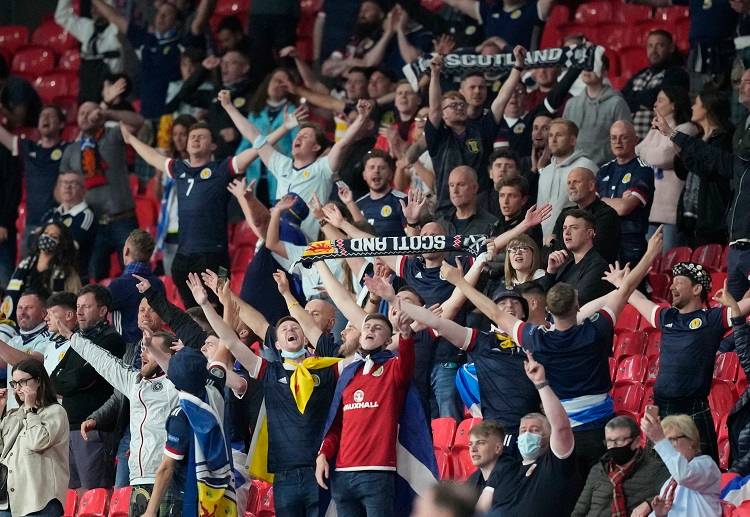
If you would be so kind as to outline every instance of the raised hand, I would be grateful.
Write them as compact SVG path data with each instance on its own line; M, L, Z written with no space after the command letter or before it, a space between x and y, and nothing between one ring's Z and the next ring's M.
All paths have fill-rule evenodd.
M665 117L662 116L655 112L655 116L652 122L652 128L657 129L662 135L667 136L671 135L672 129Z
M413 225L418 223L423 209L427 201L427 199L421 191L417 189L410 189L407 200L408 200L408 205L403 199L399 199L399 202L402 208L402 212L408 223Z
M283 295L290 293L290 289L288 279L285 272L279 269L277 269L272 275L277 285L279 293Z
M218 92L217 99L221 105L221 106L225 108L232 105L231 100L231 94L229 90L225 90L225 89Z
M356 109L359 117L366 119L370 116L374 107L373 103L370 100L360 99L357 103Z
M496 247L494 241L495 240L491 238L487 238L485 242L486 248L486 260L490 260L495 257L495 256L497 252Z
M233 196L239 200L245 198L246 188L246 181L244 177L243 177L232 180L227 187L227 189Z
M668 515L671 509L672 505L668 503L667 498L658 495L653 498L651 504L655 517L664 517Z
M284 58L286 57L295 58L297 57L297 54L296 47L292 45L280 49L279 53L279 57Z
M403 337L409 337L413 331L411 326L414 320L401 310L401 299L396 298L394 303L396 304L395 313L397 319L396 326L396 331Z
M640 423L641 428L645 435L654 443L655 443L665 438L665 436L661 424L660 418L651 414L648 412L644 412L643 416Z
M433 40L433 44L434 50L439 56L443 56L449 54L454 50L455 46L455 40L452 35L446 34L441 34L438 38ZM442 60L441 65L442 67Z
M287 210L291 208L295 203L297 198L293 195L287 194L280 199L272 209L272 211L278 211L282 212Z
M53 312L48 312L48 315L50 324L49 326L52 331L65 338L65 339L69 339L72 335L73 331L63 324L57 316Z
M106 104L110 104L118 97L124 93L127 88L127 81L123 78L121 78L113 83L108 82L110 81L105 81L102 88L102 99Z
M203 281L205 285L209 288L218 296L220 288L220 280L217 274L213 270L207 269L200 274Z
M525 65L525 60L527 55L527 51L522 45L518 45L513 48L513 53L515 60L515 66L523 68Z
M217 56L212 55L205 58L201 63L204 68L211 71L217 68L221 64L221 59Z
M192 295L198 305L204 305L208 303L208 296L199 276L195 273L189 273L186 283L191 292Z
M323 206L323 211L325 220L330 224L335 227L340 229L343 224L345 220L338 207L334 204L329 203Z
M139 282L136 285L136 289L141 293L143 293L149 289L151 285L149 280L141 276L134 274L131 275Z
M313 193L309 206L311 212L314 218L320 220L325 217L324 211L319 199L316 193Z
M525 353L527 358L524 362L525 372L530 381L536 385L546 381L546 373L543 365L535 360L531 352L525 349Z
M565 250L559 250L551 253L548 258L547 273L555 273L566 261L569 253Z
M440 278L450 283L455 286L463 279L464 273L460 262L456 261L457 266L451 266L448 262L444 260L441 266L440 271Z
M443 54L439 53L432 58L430 65L431 75L438 78L443 68L444 62Z
M353 202L353 194L350 188L344 182L337 183L337 191L339 198L344 204L348 204Z
M722 288L717 291L713 296L713 300L721 304L722 305L731 309L732 316L738 316L742 314L739 306L736 300L729 291L727 287L727 280L725 280Z
M648 241L647 246L647 253L654 255L661 254L663 247L663 225L660 225Z
M390 303L396 298L396 294L392 285L385 277L369 277L365 276L364 281L370 293L383 299Z
M610 263L608 271L605 271L602 279L608 282L617 288L620 288L625 277L629 274L630 270L629 264L627 264L622 269L620 266L619 261L616 261L614 265Z
M532 227L536 226L540 224L551 216L552 212L552 205L548 203L540 207L536 205L531 206L527 211L524 220L525 223Z

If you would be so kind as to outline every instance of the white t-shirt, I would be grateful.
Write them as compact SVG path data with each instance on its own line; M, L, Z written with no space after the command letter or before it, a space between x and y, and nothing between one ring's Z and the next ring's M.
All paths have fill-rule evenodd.
M277 180L276 198L280 198L290 192L296 193L309 205L315 193L322 204L329 199L333 184L333 174L327 157L321 157L308 166L298 169L294 168L292 158L275 151L269 161L269 170ZM310 214L301 224L301 229L308 239L312 241L318 241L319 225L316 219Z
M288 258L284 258L273 252L273 256L282 267L290 273L295 273L300 276L302 283L303 293L306 299L320 296L321 291L324 287L317 269L314 267L306 268L300 264L295 265L302 255L307 246L299 246L284 242ZM346 273L344 269L344 259L327 259L325 262L331 271L334 277L342 283L346 285Z

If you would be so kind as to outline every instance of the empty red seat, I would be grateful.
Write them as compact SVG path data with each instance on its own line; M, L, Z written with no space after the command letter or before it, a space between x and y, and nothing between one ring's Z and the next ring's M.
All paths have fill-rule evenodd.
M53 104L61 108L65 115L65 123L70 124L75 124L77 121L78 99L74 96L62 96L53 98Z
M255 247L257 241L257 237L249 227L245 221L240 224L236 225L232 234L231 241L230 241L233 246L240 246Z
M614 401L615 411L619 414L639 415L645 392L644 387L640 384L630 383L617 386L613 389L612 396Z
M732 382L736 382L739 366L739 360L737 354L734 352L729 352L725 353L721 353L717 355L713 374L713 378L720 381Z
M660 353L661 337L661 331L654 328L652 328L646 331L647 338L646 355L648 358L657 357L658 358Z
M610 379L614 380L616 375L617 361L617 359L613 357L609 357L608 359L609 363L609 369Z
M652 272L648 274L648 282L652 290L652 297L655 297L663 299L669 299L669 290L671 283L671 278L668 274L660 272Z
M551 48L559 46L561 41L561 35L559 28L563 25L569 22L570 14L567 6L558 4L553 6L549 16L545 24L540 42L540 48Z
M626 356L640 355L644 353L645 349L647 336L644 332L627 330L618 332L615 337L614 350L614 356L619 359Z
M679 20L689 18L689 10L688 6L671 6L667 7L663 7L655 9L654 19L668 23L673 23Z
M732 409L737 399L737 397L730 383L718 381L713 382L709 396L709 402L711 409L721 416L728 414Z
M723 247L718 244L708 244L696 248L692 254L691 261L704 266L704 267L713 271L721 271L721 260L723 251Z
M136 217L140 228L151 230L155 227L158 218L159 206L155 199L151 197L143 195L134 195Z
M58 71L54 72L49 72L39 76L35 82L34 86L42 100L49 103L58 97L73 96L77 96L79 87L79 80L76 72L66 71Z
M624 47L636 45L636 37L631 27L617 22L606 22L608 23L598 24L597 27L599 33L600 39L597 43L604 45L607 48L617 51ZM628 78L623 78L627 80Z
M244 246L236 248L231 257L231 273L243 273L246 271L247 267L254 255L254 248Z
M640 315L637 310L632 306L627 303L618 317L615 326L615 330L638 330Z
M106 509L109 496L109 490L102 488L94 488L96 489L91 489L84 493L81 499L77 516L80 517L106 517Z
M64 141L71 142L77 139L79 134L80 134L80 130L76 124L66 124L63 130L62 134L62 138Z
M649 66L649 64L646 52L642 45L637 47L627 47L620 49L619 53L621 66L620 65L621 75L625 77L631 77L645 67Z
M468 446L470 429L475 425L481 422L482 418L469 418L462 421L457 428L451 453L454 480L466 480L476 469L471 463Z
M29 36L29 32L27 27L20 25L6 25L4 26L0 26L0 48L8 51L11 55L20 48L28 43Z
M65 50L61 56L58 64L60 69L72 71L78 71L80 67L80 51L74 48L72 49Z
M130 501L132 490L132 486L125 486L127 487L115 488L112 495L110 503L108 517L128 517L129 513Z
M38 46L27 46L17 51L13 57L11 69L15 73L28 77L35 77L52 70L55 64L54 59L54 54L50 48Z
M730 441L727 439L719 442L718 449L719 447L719 466L722 471L727 470L730 466L730 454L731 452Z
M159 276L160 279L164 285L165 289L165 294L168 301L179 308L184 309L184 305L180 297L179 292L171 276Z
M433 440L433 446L436 450L439 449L449 451L453 445L455 435L457 428L456 420L451 417L445 417L432 419L431 424Z
M724 288L724 284L727 279L727 273L720 271L711 272L711 276L712 286L711 291L709 294L709 301L715 293L720 289Z
M239 13L248 13L250 6L250 0L218 0L215 7L213 15L216 16L227 16L236 15Z
M633 383L642 383L645 379L648 362L647 358L643 355L627 356L618 363L615 381L616 384Z
M34 31L31 39L32 43L39 45L48 45L56 50L56 52L61 53L65 50L78 47L79 43L75 38L52 20L48 20L41 23Z
M262 502L262 498L270 485L268 483L258 480L253 480L250 487L246 509L246 511L251 513L256 516L260 510Z
M78 497L76 489L69 489L66 494L66 498L64 506L64 512L63 517L75 517L77 508L78 501Z
M652 14L652 9L650 6L621 2L623 3L618 2L613 7L614 21L632 25L639 21L651 19Z
M611 21L612 17L612 7L610 3L606 1L594 1L580 4L576 10L574 18L577 23L584 24L594 24Z
M673 266L680 262L690 261L692 254L692 248L685 246L680 246L671 249L663 256L661 264L661 271L670 274ZM642 52L646 53L641 49Z
M274 497L273 492L273 486L268 485L267 489L261 495L259 510L256 517L274 517L275 513Z
M243 285L245 275L244 271L240 272L233 272L230 276L230 289L235 293L240 293Z
M647 357L648 365L647 365L645 381L647 386L655 384L659 369L659 357Z

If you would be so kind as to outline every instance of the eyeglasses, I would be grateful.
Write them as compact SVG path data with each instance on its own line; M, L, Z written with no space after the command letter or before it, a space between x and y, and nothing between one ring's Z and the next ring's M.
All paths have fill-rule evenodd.
M443 108L444 110L449 108L456 111L465 109L467 105L465 102L454 102L452 103L446 104Z
M623 437L625 438L620 438L612 440L613 439L605 439L604 442L606 447L622 447L631 443L632 443L633 437Z
M679 440L684 438L688 438L688 436L684 435L677 435L679 436L669 437L667 438L670 442L672 445L676 445L679 441Z
M36 379L36 377L28 377L30 378L21 379L17 381L11 380L9 383L10 387L14 389L26 386L30 380Z
M531 247L527 246L518 246L514 247L510 247L506 249L509 254L523 253L527 253L531 252Z

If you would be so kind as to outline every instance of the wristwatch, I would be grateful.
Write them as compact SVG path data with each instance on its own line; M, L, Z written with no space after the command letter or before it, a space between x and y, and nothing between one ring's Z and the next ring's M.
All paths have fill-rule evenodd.
M549 384L546 380L542 382L535 384L535 388L538 390L540 390L550 385Z
M37 412L37 408L33 407L31 408L24 408L25 414L27 414L31 413L36 414Z

